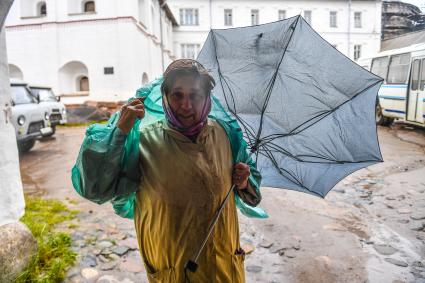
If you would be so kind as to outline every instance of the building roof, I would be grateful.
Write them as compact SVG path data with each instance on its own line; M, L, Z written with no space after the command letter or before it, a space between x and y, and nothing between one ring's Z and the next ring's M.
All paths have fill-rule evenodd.
M159 0L160 8L164 9L165 12L167 16L170 20L171 21L173 26L178 26L178 24L173 14L168 5L166 0Z

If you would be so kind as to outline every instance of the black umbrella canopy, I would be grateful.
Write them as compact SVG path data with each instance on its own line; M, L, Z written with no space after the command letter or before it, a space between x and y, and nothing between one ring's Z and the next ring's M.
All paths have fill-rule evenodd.
M357 170L382 161L375 124L375 106L376 98L382 79L359 66L334 48L309 26L300 15L285 20L257 26L217 30L211 30L198 58L199 62L209 69L217 83L213 93L222 103L226 109L236 117L244 133L244 137L252 149L256 150L258 167L263 175L262 185L300 191L324 197L334 185L346 176Z

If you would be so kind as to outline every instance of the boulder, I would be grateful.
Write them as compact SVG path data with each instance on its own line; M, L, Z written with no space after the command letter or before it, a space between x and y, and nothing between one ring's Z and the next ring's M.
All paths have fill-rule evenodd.
M13 282L16 277L26 268L31 258L37 251L37 242L34 238L30 230L21 222L17 222L13 223L7 224L0 226L0 282L4 283Z

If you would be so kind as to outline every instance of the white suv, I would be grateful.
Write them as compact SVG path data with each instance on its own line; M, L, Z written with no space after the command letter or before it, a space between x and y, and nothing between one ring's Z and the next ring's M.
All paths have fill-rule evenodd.
M49 115L45 108L41 107L37 99L33 97L26 83L22 82L12 81L11 84L12 112L12 117L11 121L15 128L19 152L27 152L34 146L36 139L47 136L53 132L50 126Z
M32 93L35 98L39 99L40 102L40 106L44 107L49 114L49 118L52 131L52 135L54 134L56 129L56 125L65 124L67 121L67 117L66 108L64 104L60 101L60 97L56 97L51 88L50 87L29 85L29 87Z

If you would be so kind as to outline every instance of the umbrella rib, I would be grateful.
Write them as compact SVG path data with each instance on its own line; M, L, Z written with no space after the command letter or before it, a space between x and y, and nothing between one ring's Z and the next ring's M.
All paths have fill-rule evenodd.
M339 108L345 104L349 102L355 98L360 94L374 86L383 81L382 79L368 86L357 93L354 96L347 100L342 103L333 109L329 110L325 112L315 116L304 122L296 127L288 133L284 134L277 134L266 136L267 139L268 137L270 141L279 138L295 135L300 133L314 125L330 114L334 112ZM297 132L294 132L298 129L305 124L315 119L319 118L320 117L318 120Z
M267 146L272 149L276 152L282 153L284 155L294 159L295 160L299 162L305 163L324 164L352 164L357 163L374 162L378 160L371 160L373 159L367 160L351 161L347 161L343 160L343 161L339 160L335 160L328 158L320 156L308 155L293 155L284 149L280 146L275 144L276 143L268 143ZM321 158L325 160L331 161L332 162L314 161L309 161L300 159L300 157L308 157Z
M224 98L228 109L230 113L234 115L237 120L242 126L244 129L244 131L247 135L248 140L249 138L249 145L253 145L255 141L253 143L252 138L255 137L254 133L254 129L246 123L245 122L236 112L236 106L233 94L231 89L228 83L222 74L219 59L218 61L217 50L215 35L213 31L210 32L212 32L212 36L215 52L215 57L217 64L218 72L220 83L223 93ZM229 106L229 101L228 101L224 86L223 87L223 82L227 87L230 93L231 99L232 99L233 109Z
M291 24L290 30L291 32L288 39L288 33L285 34L285 37L284 42L286 42L285 47L279 62L269 84L269 85L266 97L261 113L259 128L258 133L257 131L256 141L259 142L262 130L263 124L264 114L267 108L276 79L279 71L280 66L282 62L292 38L296 27L299 21L300 16L298 16L295 22Z
M281 175L284 176L284 175L282 172L282 171L286 173L292 178L294 183L295 183L301 187L309 191L311 191L311 190L304 186L301 181L290 172L287 170L283 168L278 166L279 165L274 157L271 153L267 148L263 146L264 151L266 155L272 162L272 163ZM264 153L263 154L264 156Z

